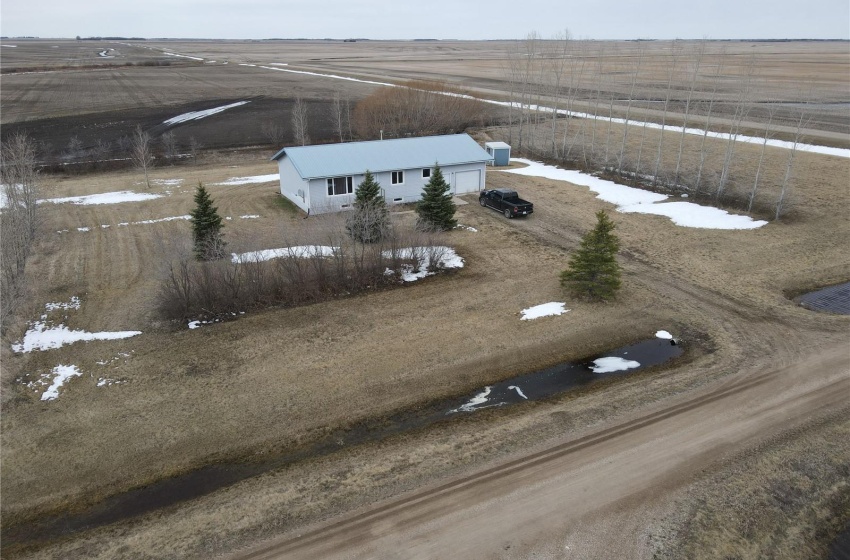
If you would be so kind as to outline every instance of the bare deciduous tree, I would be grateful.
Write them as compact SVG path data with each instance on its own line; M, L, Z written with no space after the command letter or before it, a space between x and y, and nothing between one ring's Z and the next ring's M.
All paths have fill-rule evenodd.
M193 161L193 164L196 164L198 157L203 146L193 135L189 139L189 151Z
M0 146L0 178L5 207L0 216L0 247L2 247L2 263L0 273L0 319L5 325L5 319L14 309L22 288L21 280L32 243L36 235L38 223L37 203L38 189L38 172L36 166L36 144L26 133L19 133L14 135Z
M144 173L146 187L150 189L149 170L153 164L153 159L150 136L138 124L130 140L130 157L135 167Z
M788 195L790 188L790 183L795 155L802 136L802 132L807 122L806 112L804 108L800 113L795 132L793 142L786 165L786 168L775 207L774 219L778 220L782 215L786 209L788 204Z
M264 122L261 126L261 132L265 139L271 144L278 146L283 143L286 131L282 125L275 121L271 120Z
M177 156L177 144L175 135L173 131L168 131L161 135L160 139L165 157L170 161Z
M346 138L351 139L350 132L351 128L350 117L350 98L343 99L340 91L336 91L333 100L333 119L340 142L345 142Z
M308 132L308 108L306 103L299 95L295 100L292 111L292 125L295 144L303 146L309 144L310 140Z
M771 127L777 108L776 103L769 101L768 102L768 121L766 125L761 149L753 186L749 195L747 211L750 212L752 209L758 189L767 144L771 134Z

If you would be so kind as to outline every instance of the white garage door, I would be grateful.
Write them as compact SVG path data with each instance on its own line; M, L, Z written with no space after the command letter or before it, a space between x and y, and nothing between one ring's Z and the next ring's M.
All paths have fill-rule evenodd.
M480 170L470 170L472 171L455 172L455 193L462 193L475 192L479 190L480 180Z

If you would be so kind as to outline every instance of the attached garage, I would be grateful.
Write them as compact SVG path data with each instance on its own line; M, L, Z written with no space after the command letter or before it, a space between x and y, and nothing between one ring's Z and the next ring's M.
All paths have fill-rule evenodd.
M481 189L481 169L475 169L473 170L455 172L454 176L453 193L464 193L473 192Z

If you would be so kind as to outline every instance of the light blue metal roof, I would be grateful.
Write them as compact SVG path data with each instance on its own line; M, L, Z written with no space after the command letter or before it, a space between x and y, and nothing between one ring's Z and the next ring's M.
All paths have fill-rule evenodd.
M306 146L283 148L271 160L277 160L285 156L289 157L302 179L308 179L356 175L368 170L374 173L388 171L432 167L436 161L441 167L460 164L492 161L492 157L467 134L450 135Z

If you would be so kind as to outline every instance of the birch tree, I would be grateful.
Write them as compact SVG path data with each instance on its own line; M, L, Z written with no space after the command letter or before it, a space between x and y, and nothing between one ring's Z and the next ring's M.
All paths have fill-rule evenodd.
M295 144L303 146L309 144L310 140L308 133L308 114L307 105L299 95L295 100L292 111L292 125Z
M638 55L637 64L632 76L632 80L628 97L628 101L623 133L620 153L618 159L617 174L621 174L623 165L629 129L630 114L634 96L634 92L642 62L644 49L642 42L638 48Z
M709 100L709 104L704 124L704 129L700 144L700 159L694 186L694 196L698 194L701 185L701 181L707 154L707 147L706 142L709 132L714 104L716 100L719 82L721 78L725 59L725 46L720 53L714 77L713 78L712 93Z
M670 48L670 58L665 98L663 110L660 134L653 175L652 185L655 186L657 182L663 154L663 142L666 125L666 120L669 104L673 79L678 57L678 41L673 41Z
M777 109L775 103L768 99L768 121L766 125L756 172L752 189L751 189L748 201L747 211L751 212L758 189L767 144L771 134L771 126Z
M786 209L788 204L788 195L790 188L790 184L795 156L798 146L802 136L802 132L807 122L806 113L805 109L802 109L797 124L791 149L790 150L782 183L780 188L780 192L775 205L774 219L778 221Z
M143 130L140 125L137 125L130 140L130 158L136 168L143 172L145 179L146 188L150 188L149 171L153 164L153 157L151 143L151 139L148 133Z
M691 107L691 103L701 64L706 48L706 39L704 38L699 44L696 49L691 78L686 99L682 130L678 149L674 179L674 185L678 185L680 176L681 162L689 116Z

